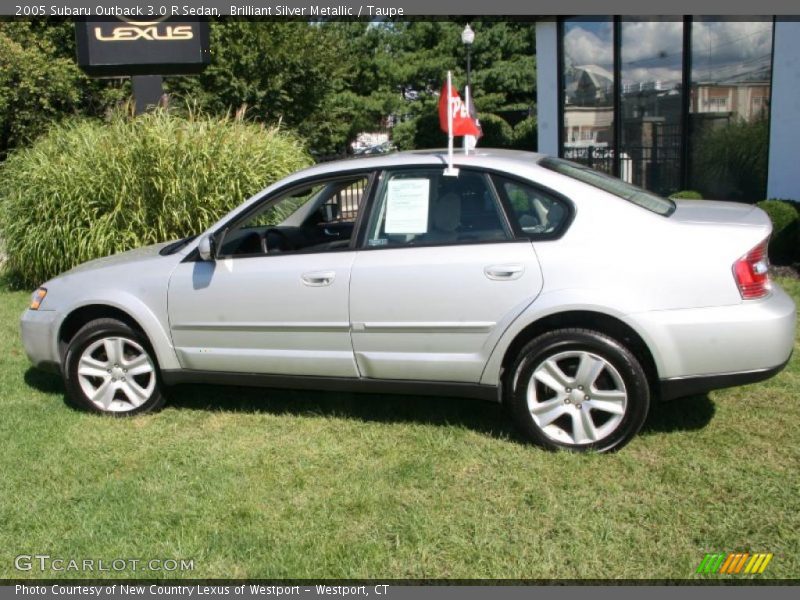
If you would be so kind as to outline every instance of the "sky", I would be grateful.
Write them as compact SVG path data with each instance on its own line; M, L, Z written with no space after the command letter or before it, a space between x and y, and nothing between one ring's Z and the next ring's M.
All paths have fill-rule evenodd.
M769 65L772 40L772 21L707 21L696 19L692 25L693 69L693 80L718 81L733 77L740 77L760 70ZM674 85L681 81L683 22L674 20L652 21L635 21L623 20L622 25L622 83L645 82L658 80ZM564 46L566 59L574 66L593 64L612 70L613 62L611 39L613 34L611 21L586 21L568 20L565 24Z

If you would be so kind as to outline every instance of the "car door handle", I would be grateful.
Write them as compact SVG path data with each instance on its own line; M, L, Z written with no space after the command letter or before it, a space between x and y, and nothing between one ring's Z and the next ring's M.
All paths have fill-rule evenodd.
M524 272L524 265L520 264L506 264L504 265L491 265L484 268L484 272L487 278L494 280L514 280L520 278Z
M314 272L304 273L301 277L302 282L307 286L318 287L327 286L332 284L336 275L334 271L320 271Z

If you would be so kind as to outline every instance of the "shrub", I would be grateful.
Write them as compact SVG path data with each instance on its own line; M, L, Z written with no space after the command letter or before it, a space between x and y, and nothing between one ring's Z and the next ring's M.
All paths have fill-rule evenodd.
M800 258L799 245L799 232L800 226L799 222L798 207L794 202L787 200L772 199L759 202L757 206L765 211L769 216L773 225L773 230L769 245L769 255L770 261L776 264L784 264L789 263Z
M670 195L670 198L675 199L691 199L696 200L703 199L702 194L696 191L692 190L682 190Z
M536 151L538 147L538 135L537 122L535 117L528 117L517 123L513 130L513 147L520 150Z
M50 56L35 44L25 46L11 39L5 31L10 25L0 23L0 161L8 149L27 142L43 132L51 121L59 119L74 110L80 100L78 85L81 75L73 61Z
M738 200L753 202L766 195L767 167L767 159L769 143L769 122L765 117L749 122L740 119L721 127L708 126L702 129L694 144L692 168L694 182L692 186L700 190L706 198Z
M483 134L482 138L478 141L478 148L508 148L512 147L514 140L514 134L510 125L502 118L496 115L483 113L479 115L479 119Z
M242 200L285 175L311 162L299 138L286 130L272 129L231 118L215 118L193 114L182 118L160 110L134 119L118 113L107 122L83 120L69 121L53 127L30 147L13 153L0 168L0 240L4 240L8 276L19 284L36 284L84 261L144 245L199 233Z
M392 141L399 150L408 150L432 148L441 148L447 146L447 134L440 129L438 114L432 112L401 122L392 129ZM456 148L460 142L458 138L455 140Z

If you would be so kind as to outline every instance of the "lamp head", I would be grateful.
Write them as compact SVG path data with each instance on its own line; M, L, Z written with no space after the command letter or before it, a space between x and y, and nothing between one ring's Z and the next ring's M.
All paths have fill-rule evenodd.
M462 32L461 36L462 42L466 45L471 45L474 41L475 37L475 33L472 29L468 23Z

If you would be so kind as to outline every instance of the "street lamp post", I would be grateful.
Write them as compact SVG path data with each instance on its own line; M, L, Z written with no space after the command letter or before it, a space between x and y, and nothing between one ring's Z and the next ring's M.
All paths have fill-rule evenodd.
M461 34L461 39L466 48L466 84L465 101L468 114L471 114L471 48L475 38L475 34L469 24L467 24ZM469 148L469 138L472 136L464 136L464 148L466 154Z
M461 39L466 48L467 64L466 74L467 82L468 89L470 85L471 65L471 48L475 38L475 34L468 23L461 34Z

